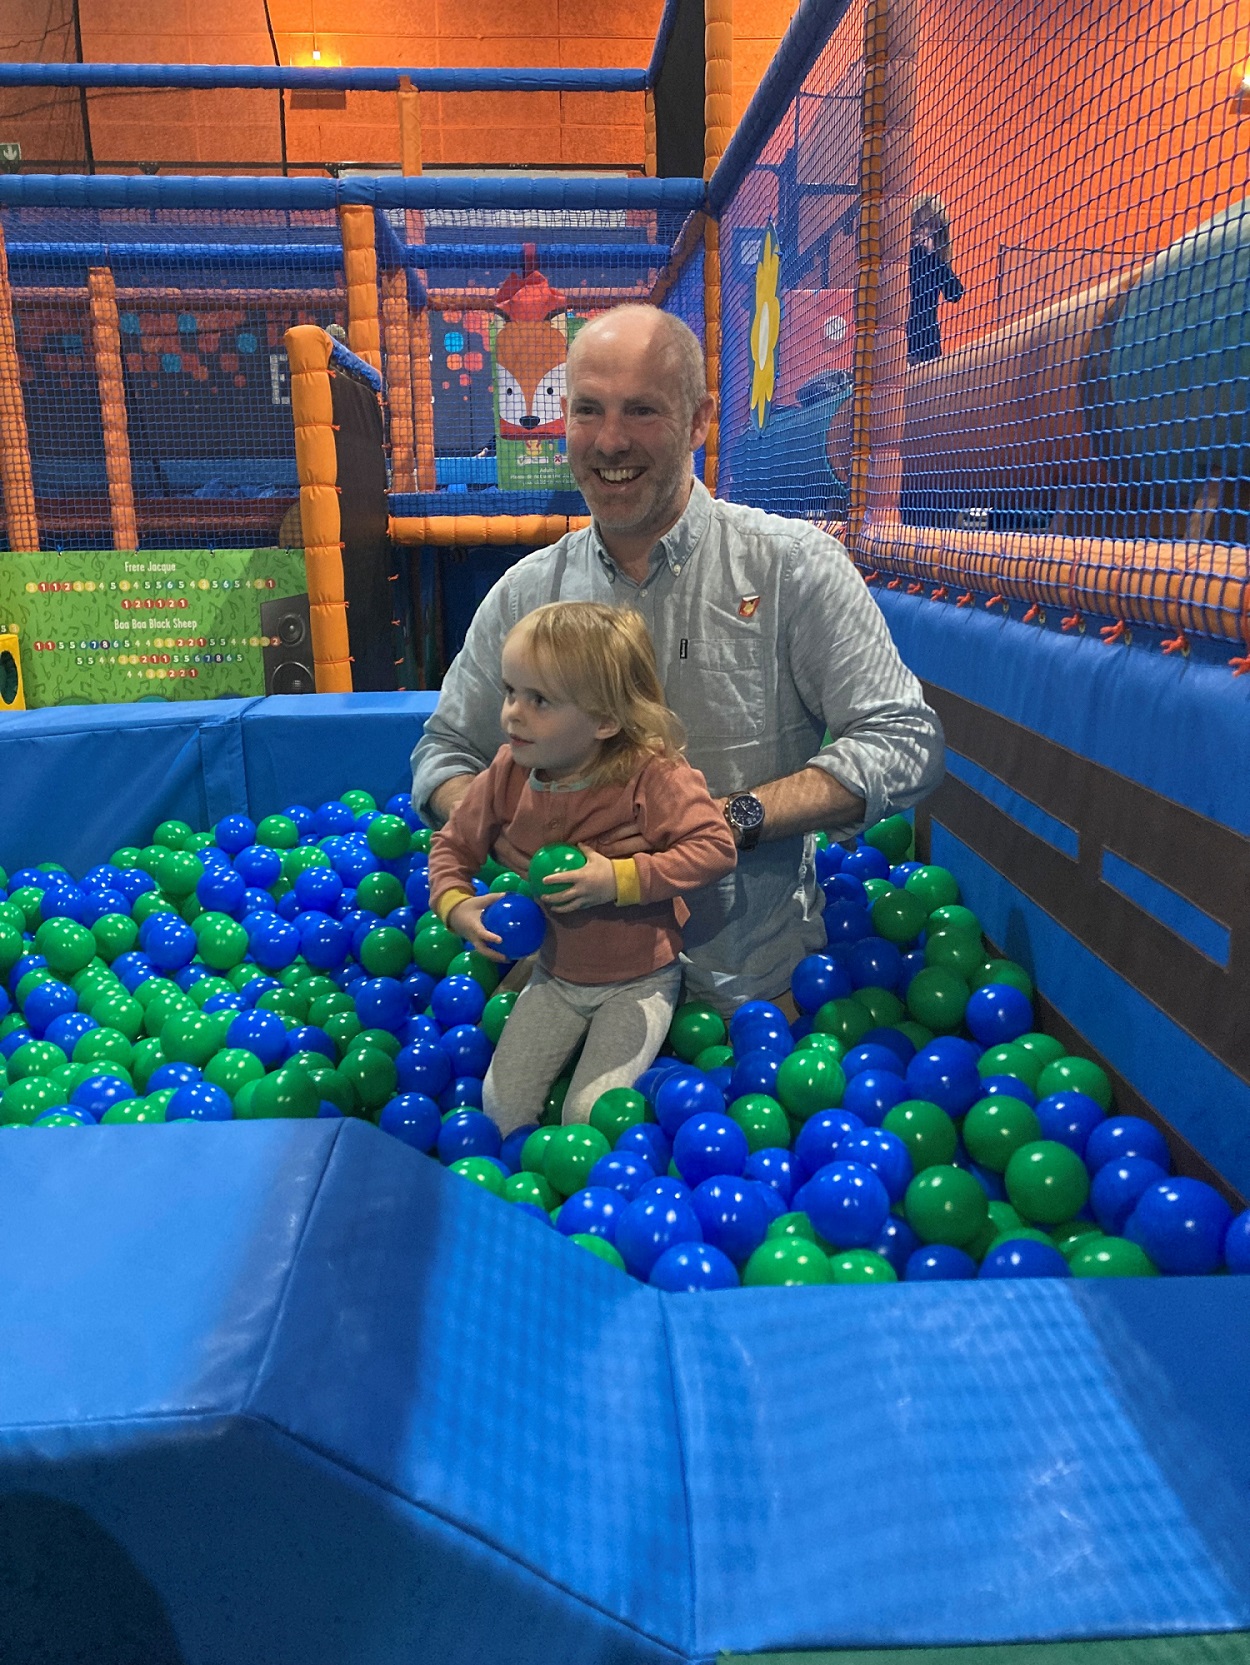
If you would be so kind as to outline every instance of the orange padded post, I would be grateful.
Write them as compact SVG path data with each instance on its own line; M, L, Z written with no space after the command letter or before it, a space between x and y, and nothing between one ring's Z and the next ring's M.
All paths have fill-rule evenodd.
M401 172L404 176L420 175L423 166L420 97L420 91L413 87L409 76L400 76L397 95L399 119Z
M137 550L138 533L134 499L116 291L112 271L107 268L90 268L88 274L93 350L102 422L103 443L114 549Z
M644 174L648 177L655 177L657 172L657 145L654 91L648 87L645 93L644 116Z
M337 480L337 460L329 366L333 341L322 329L312 325L299 325L287 330L284 340L291 369L291 390L297 467L300 484L300 515L305 554L317 692L349 692L352 688L342 557L341 524Z
M378 298L378 280L374 215L373 209L364 204L347 204L340 207L339 212L348 305L348 344L351 350L380 373L382 369Z
M17 353L12 298L3 233L0 228L0 487L3 491L9 547L14 551L37 552L40 547L28 434Z
M393 490L404 492L415 490L414 462L413 385L406 272L401 269L392 269L382 275L382 338L385 351L387 404L389 409Z
M432 493L436 488L435 447L430 327L427 308L410 312L410 325L416 485L419 491Z
M710 180L732 135L733 19L733 0L705 0L705 181ZM719 398L721 345L721 285L719 224L709 219L704 229L705 354L709 386ZM719 453L719 410L715 411L705 444L704 480L710 491L716 493Z

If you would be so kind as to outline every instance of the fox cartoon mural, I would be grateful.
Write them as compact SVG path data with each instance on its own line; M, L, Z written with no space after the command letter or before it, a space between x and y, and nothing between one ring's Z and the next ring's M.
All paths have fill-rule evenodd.
M574 489L565 458L565 426L560 404L565 392L565 364L571 331L576 322L567 316L567 299L533 267L531 251L527 247L526 276L510 275L493 299L500 320L491 331L494 360L498 481L502 489Z

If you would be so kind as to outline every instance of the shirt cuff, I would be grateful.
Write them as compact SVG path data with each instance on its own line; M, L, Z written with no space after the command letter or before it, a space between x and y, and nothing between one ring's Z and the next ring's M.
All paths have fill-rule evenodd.
M446 925L450 912L463 901L472 899L475 893L461 889L449 889L441 894L432 904L434 910L441 923Z
M637 864L633 857L612 860L611 864L615 875L617 893L615 906L622 907L639 904L641 900L641 891L640 876Z

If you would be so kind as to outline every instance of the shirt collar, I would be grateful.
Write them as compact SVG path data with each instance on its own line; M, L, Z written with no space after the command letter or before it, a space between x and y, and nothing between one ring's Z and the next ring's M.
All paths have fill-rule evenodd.
M711 495L701 481L695 478L687 507L678 521L658 543L650 558L650 567L653 571L661 559L665 560L673 574L677 575L695 551L708 527L711 517ZM608 574L613 577L619 569L604 545L596 523L592 520L590 530L591 546Z

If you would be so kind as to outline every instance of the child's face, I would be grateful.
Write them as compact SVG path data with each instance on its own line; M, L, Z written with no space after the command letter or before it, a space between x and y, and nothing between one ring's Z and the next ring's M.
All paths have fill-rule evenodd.
M539 773L540 777L551 782L577 778L593 765L603 741L619 731L619 724L600 721L551 691L534 662L524 639L507 642L502 653L502 670L505 692L500 721L516 763Z

